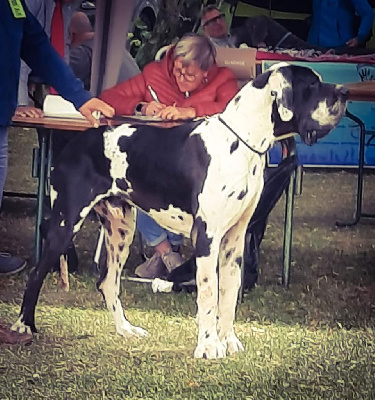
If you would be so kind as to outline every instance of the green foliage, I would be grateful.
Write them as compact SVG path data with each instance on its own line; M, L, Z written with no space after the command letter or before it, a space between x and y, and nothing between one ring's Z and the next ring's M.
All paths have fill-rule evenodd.
M164 46L172 43L182 36L185 32L191 32L200 13L201 4L201 0L161 0L159 11L154 28L147 39L143 40L136 55L136 60L141 69L145 65L154 60L155 55L160 48Z

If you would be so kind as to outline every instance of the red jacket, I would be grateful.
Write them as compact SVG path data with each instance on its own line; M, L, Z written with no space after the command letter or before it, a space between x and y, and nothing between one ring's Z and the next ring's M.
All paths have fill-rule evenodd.
M161 103L168 105L174 104L178 107L194 107L197 116L212 115L216 113L222 112L227 104L238 91L238 83L232 71L227 68L214 65L208 72L207 82L202 82L201 85L186 98L184 93L179 90L172 72L173 64L172 49L170 49L164 58L160 61L156 61L146 65L140 74L109 89L103 91L99 97L106 102L115 108L116 114L123 115L132 115L137 104L141 102L151 102L153 99L147 87L149 84L156 93Z

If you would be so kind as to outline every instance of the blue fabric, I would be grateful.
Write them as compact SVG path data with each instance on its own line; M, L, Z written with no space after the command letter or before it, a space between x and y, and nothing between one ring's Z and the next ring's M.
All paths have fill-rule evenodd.
M7 132L6 128L0 127L0 208L1 208L3 193L7 172L8 162L8 141Z
M308 37L308 42L313 45L330 48L345 46L347 41L353 38L357 38L360 43L364 42L368 36L371 30L373 21L373 11L367 0L313 0L313 10L310 29ZM354 18L357 13L361 20L358 32L354 31Z
M26 62L35 74L48 84L52 86L65 98L70 101L78 108L93 96L89 92L84 90L82 82L74 76L72 71L53 48L50 43L48 38L40 24L25 6L26 18L16 19L13 15L8 0L0 0L0 70L0 126L5 127L9 125L17 104L17 97L20 67L20 56Z
M137 213L137 228L140 232L145 240L148 246L154 247L166 240L167 238L171 245L180 245L182 242L183 236L175 234L162 228L150 217L146 214L138 210Z

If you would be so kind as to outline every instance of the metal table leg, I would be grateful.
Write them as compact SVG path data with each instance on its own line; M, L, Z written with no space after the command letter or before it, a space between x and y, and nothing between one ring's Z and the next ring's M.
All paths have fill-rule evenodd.
M359 221L361 217L368 218L375 218L375 215L373 214L362 213L363 189L364 164L365 150L365 137L366 133L365 126L362 120L357 117L351 113L346 109L346 116L358 124L360 129L359 153L358 174L357 182L357 186L356 207L354 215L353 220L349 221L337 221L335 225L339 227L352 226L356 225Z
M291 258L292 244L292 225L293 217L294 201L296 185L296 171L295 169L291 175L288 187L286 193L285 217L284 224L283 256L282 279L282 285L287 288L289 287L290 275Z

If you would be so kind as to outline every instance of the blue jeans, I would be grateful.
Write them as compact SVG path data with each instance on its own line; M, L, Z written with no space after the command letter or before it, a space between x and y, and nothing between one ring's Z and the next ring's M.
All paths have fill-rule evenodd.
M8 135L7 128L3 127L0 127L0 208L1 206L2 200L4 187L7 174L8 164Z
M136 224L137 228L140 232L145 240L148 246L154 247L162 242L167 239L171 245L180 245L182 242L183 236L171 232L161 227L149 216L141 211L137 210L137 219Z

